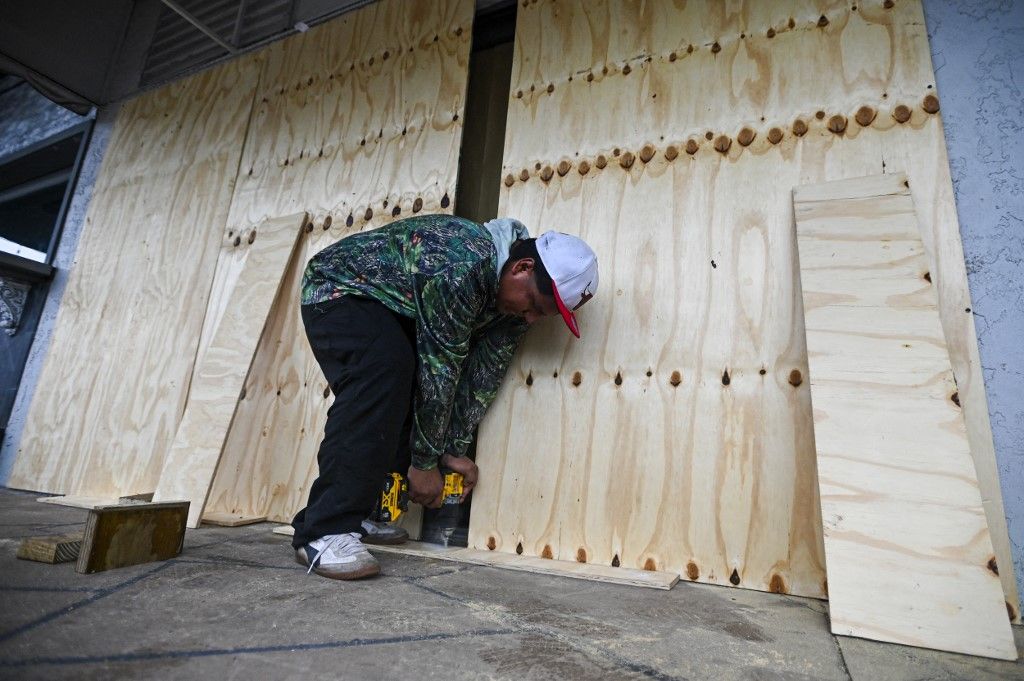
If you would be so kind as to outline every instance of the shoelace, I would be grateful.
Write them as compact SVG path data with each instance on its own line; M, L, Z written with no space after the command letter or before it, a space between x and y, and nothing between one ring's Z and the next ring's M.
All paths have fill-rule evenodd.
M357 543L361 543L358 538L358 534L349 534L330 535L330 538L325 540L325 545L310 562L307 574L310 574L326 553L338 549L340 551L352 550L353 546L353 542Z

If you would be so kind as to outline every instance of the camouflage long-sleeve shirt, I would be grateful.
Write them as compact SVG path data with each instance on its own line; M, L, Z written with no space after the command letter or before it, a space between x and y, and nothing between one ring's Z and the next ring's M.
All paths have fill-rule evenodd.
M313 304L349 294L375 299L394 312L415 319L418 362L418 376L411 444L413 466L422 469L435 468L442 453L464 456L474 430L494 398L516 348L527 326L521 319L499 314L495 307L500 264L507 256L500 257L488 229L471 221L447 215L423 215L397 221L382 228L349 236L319 252L309 261L304 274L301 304Z

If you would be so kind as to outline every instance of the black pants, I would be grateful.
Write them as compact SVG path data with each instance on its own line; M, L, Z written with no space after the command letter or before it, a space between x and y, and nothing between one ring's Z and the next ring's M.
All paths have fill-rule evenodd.
M411 425L411 407L416 368L414 321L395 314L378 302L364 298L345 296L325 303L302 306L302 318L310 345L334 395L334 401L328 412L324 437L318 453L319 475L311 487L307 504L294 518L293 546L297 548L324 535L363 531L361 525L378 501L385 475L394 469L404 473L409 464L409 436Z

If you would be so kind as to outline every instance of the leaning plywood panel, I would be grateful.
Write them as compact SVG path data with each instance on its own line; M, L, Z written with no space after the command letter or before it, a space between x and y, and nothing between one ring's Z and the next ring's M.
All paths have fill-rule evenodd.
M581 312L583 340L573 342L555 322L531 331L481 432L478 460L482 474L471 521L471 546L534 555L678 571L687 579L822 596L825 581L803 329L795 283L791 188L804 183L891 170L910 173L943 319L1009 609L1017 613L1017 598L993 452L951 183L921 6L914 0L895 2L620 2L520 2L499 209L539 230L554 228L582 235L595 246L602 264L601 291Z
M961 410L947 398L957 390L938 312L938 303L905 175L892 174L797 187L793 197L814 418L817 465L833 633L1006 659L1017 659L1013 638L1005 613L1001 584L990 566L992 547Z
M244 231L231 231L225 236L213 294L204 327L212 330L210 343L201 353L192 382L184 414L165 462L154 496L153 501L189 500L188 527L198 527L225 440L231 426L242 389L286 269L307 219L304 213L269 220Z
M149 93L122 105L97 182L48 353L32 403L9 484L14 487L89 496L114 497L153 490L183 410L202 323L258 77L258 64L249 56Z
M383 0L275 45L269 49L228 224L239 227L268 216L306 210L315 218L282 285L282 294L270 318L227 441L208 504L208 510L288 520L304 504L316 467L316 455L331 394L306 342L299 313L299 291L304 264L313 254L344 236L416 214L450 211L455 191L473 12L472 1L411 2Z

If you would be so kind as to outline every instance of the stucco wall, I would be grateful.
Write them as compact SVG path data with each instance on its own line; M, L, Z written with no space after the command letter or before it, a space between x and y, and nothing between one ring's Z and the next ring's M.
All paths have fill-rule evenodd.
M1017 0L925 0L925 11L950 160L997 457L1018 585L1024 594L1024 3Z

